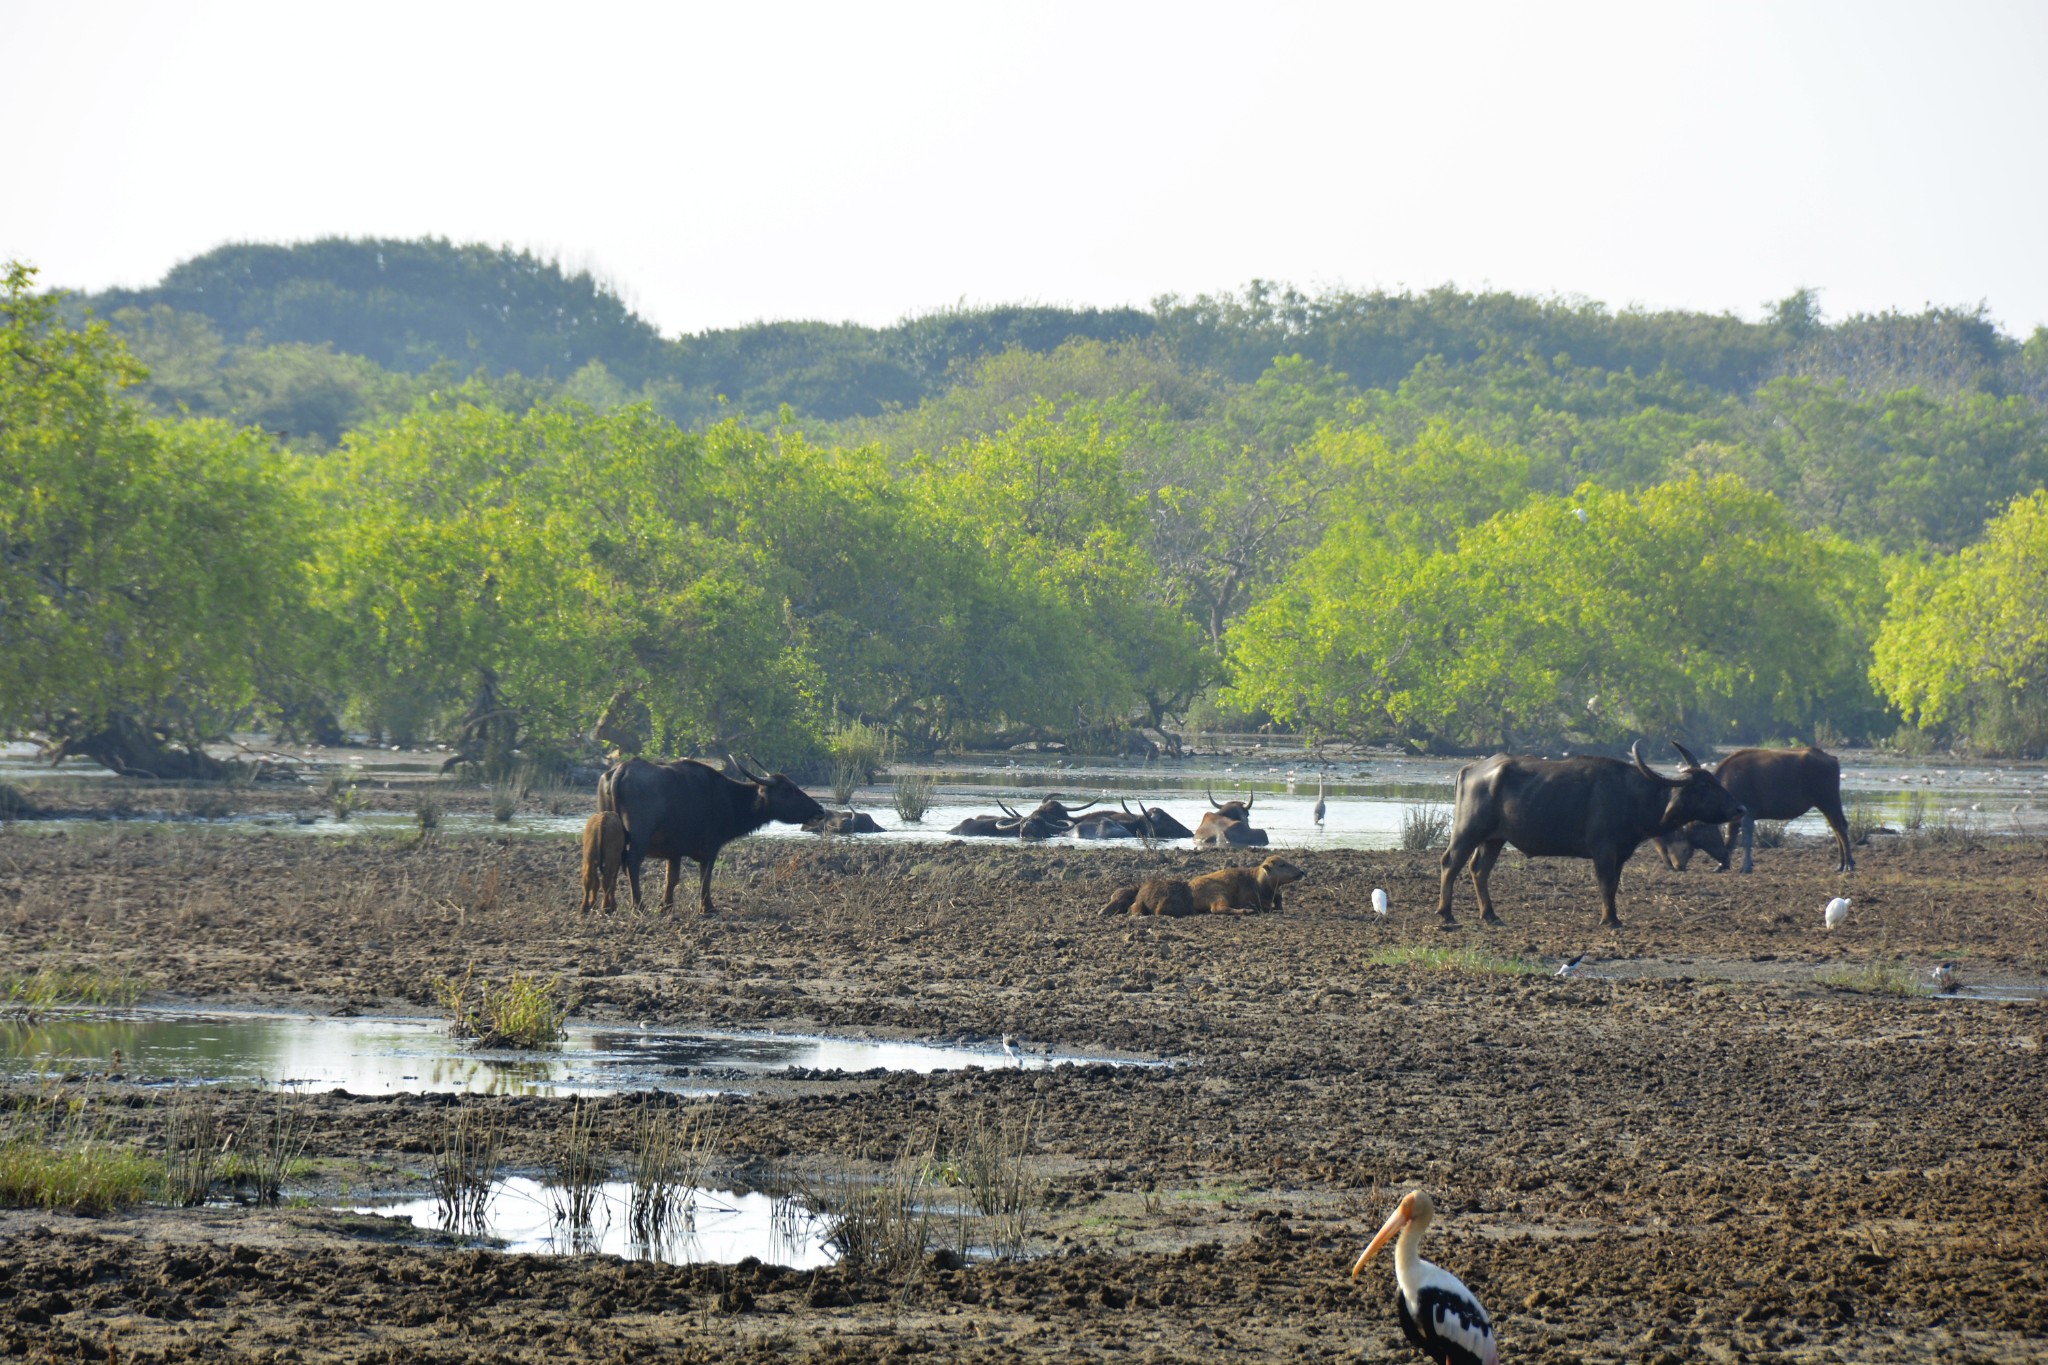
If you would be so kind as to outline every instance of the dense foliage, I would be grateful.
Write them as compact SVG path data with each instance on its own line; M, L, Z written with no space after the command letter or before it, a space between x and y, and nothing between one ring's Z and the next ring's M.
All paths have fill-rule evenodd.
M0 387L0 728L60 737L121 724L189 742L251 724L465 743L484 730L566 752L636 741L667 752L743 747L774 763L812 759L835 723L860 719L916 747L1054 735L1105 748L1187 719L1448 747L1620 743L1641 732L1713 742L1912 731L2010 753L2045 746L2048 336L2015 344L1974 313L1821 321L1811 294L1792 295L1763 323L1488 294L1305 295L1267 288L1134 310L960 309L880 329L791 322L666 342L593 283L522 255L439 243L329 243L227 248L179 268L159 289L97 299L113 326L32 292L25 267L9 273Z

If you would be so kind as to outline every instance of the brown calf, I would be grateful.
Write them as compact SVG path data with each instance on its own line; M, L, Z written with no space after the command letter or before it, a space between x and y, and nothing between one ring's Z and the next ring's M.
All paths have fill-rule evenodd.
M1226 868L1190 879L1154 878L1137 886L1120 888L1103 908L1103 914L1129 913L1180 916L1200 912L1236 914L1282 910L1281 888L1306 876L1302 870L1275 855L1256 868Z
M583 890L582 911L589 912L596 905L601 888L603 909L609 911L615 910L617 880L623 862L626 832L623 822L614 811L602 811L589 816L583 834Z

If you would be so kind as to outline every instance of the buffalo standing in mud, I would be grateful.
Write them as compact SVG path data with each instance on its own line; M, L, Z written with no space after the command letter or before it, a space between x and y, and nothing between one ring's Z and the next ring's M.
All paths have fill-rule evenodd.
M617 813L601 811L588 817L582 837L582 911L587 913L597 904L601 892L603 909L610 912L616 908L616 886L625 851L625 828Z
M688 857L701 866L701 912L713 913L710 888L715 860L722 846L773 821L801 825L825 817L827 811L785 774L757 774L728 755L728 769L747 780L734 780L710 765L693 759L657 763L635 758L609 768L599 781L599 809L617 813L626 828L625 865L636 908L641 905L640 866L648 857L667 861L663 908L672 907L682 858Z
M1855 865L1840 788L1839 759L1816 746L1791 749L1742 749L1728 755L1716 766L1715 774L1729 794L1745 808L1741 819L1728 822L1725 836L1715 824L1703 824L1656 839L1673 870L1683 870L1693 849L1708 853L1724 872L1730 866L1733 847L1739 840L1743 854L1742 873L1752 872L1755 820L1791 820L1818 808L1834 836L1838 852L1838 872L1854 871Z
M1511 843L1527 856L1591 859L1603 904L1602 926L1620 928L1615 901L1622 867L1645 840L1674 832L1693 822L1726 823L1741 819L1745 811L1714 776L1680 745L1673 744L1685 762L1682 775L1673 779L1651 769L1641 757L1639 742L1630 749L1631 764L1593 755L1553 760L1501 754L1463 767L1458 774L1451 841L1441 860L1440 915L1445 925L1456 924L1451 909L1454 879L1469 862L1474 889L1486 923L1498 924L1487 887L1491 869L1503 846Z

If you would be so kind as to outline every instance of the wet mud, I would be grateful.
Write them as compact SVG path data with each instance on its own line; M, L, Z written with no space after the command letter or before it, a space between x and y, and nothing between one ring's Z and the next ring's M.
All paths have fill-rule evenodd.
M246 831L18 826L0 833L0 958L11 972L85 964L146 979L156 1001L419 1013L442 973L557 975L591 1020L1037 1043L1175 1059L1175 1067L756 1077L721 1105L721 1161L741 1181L945 1144L982 1116L1031 1114L1051 1194L1030 1261L961 1265L937 1256L906 1286L862 1284L834 1270L666 1265L463 1250L378 1218L305 1208L144 1209L99 1218L0 1212L0 1354L55 1359L695 1359L1405 1359L1384 1260L1351 1281L1349 1263L1404 1188L1427 1186L1443 1214L1424 1252L1465 1279L1490 1307L1508 1360L2031 1360L2048 1348L2048 1006L1854 990L1875 962L1917 973L1948 959L1962 981L2038 986L2048 972L2048 845L2009 838L1956 847L1875 843L1846 878L1819 841L1760 852L1755 875L1675 874L1639 855L1622 879L1622 931L1604 931L1588 865L1503 858L1492 880L1505 927L1483 929L1464 883L1454 932L1437 927L1435 857L1395 852L1289 853L1307 871L1278 914L1160 921L1099 914L1116 886L1257 859L1159 849L740 844L721 863L716 914L580 914L576 847L570 838L317 841ZM416 1191L457 1104L505 1116L507 1166L534 1169L570 1109L566 1099L301 1096L311 1197ZM169 1108L163 1093L129 1078L71 1080L111 1133L161 1147ZM1467 948L1543 966L1539 974L1391 962L1403 949ZM214 1095L228 1128L255 1120L268 1095ZM1855 899L1847 925L1825 933L1820 908L1836 893ZM602 1140L622 1152L631 1120L623 1104L606 1113ZM1559 980L1549 970L1583 952L1580 974ZM1390 891L1392 914L1371 913L1373 887ZM31 1086L6 1094L17 1127Z

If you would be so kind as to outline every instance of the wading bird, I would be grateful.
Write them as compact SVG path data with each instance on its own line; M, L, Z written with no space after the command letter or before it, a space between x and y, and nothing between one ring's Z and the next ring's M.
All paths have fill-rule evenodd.
M1318 800L1313 810L1314 823L1320 828L1324 825L1326 813L1325 788L1323 780L1319 776L1318 793Z
M1953 991L1955 987L1953 968L1947 963L1938 963L1931 969L1930 978L1938 993L1948 993Z
M1582 953L1561 964L1555 976L1561 978L1570 976L1586 958L1586 954Z
M1844 922L1852 902L1850 898L1838 897L1830 899L1824 910L1824 925L1827 930L1833 930Z
M1374 888L1371 894L1371 902L1374 913L1383 916L1388 913L1390 904L1388 893L1382 888Z
M1003 1051L1006 1057L1015 1061L1021 1069L1022 1063L1022 1058L1016 1046L1015 1034L1005 1033L1002 1037L1001 1043Z
M1449 1365L1498 1365L1498 1347L1490 1320L1474 1295L1456 1276L1419 1257L1419 1245L1436 1212L1427 1192L1416 1190L1406 1195L1354 1264L1351 1277L1356 1278L1368 1260L1399 1233L1394 1250L1398 1317L1407 1340L1431 1361Z

